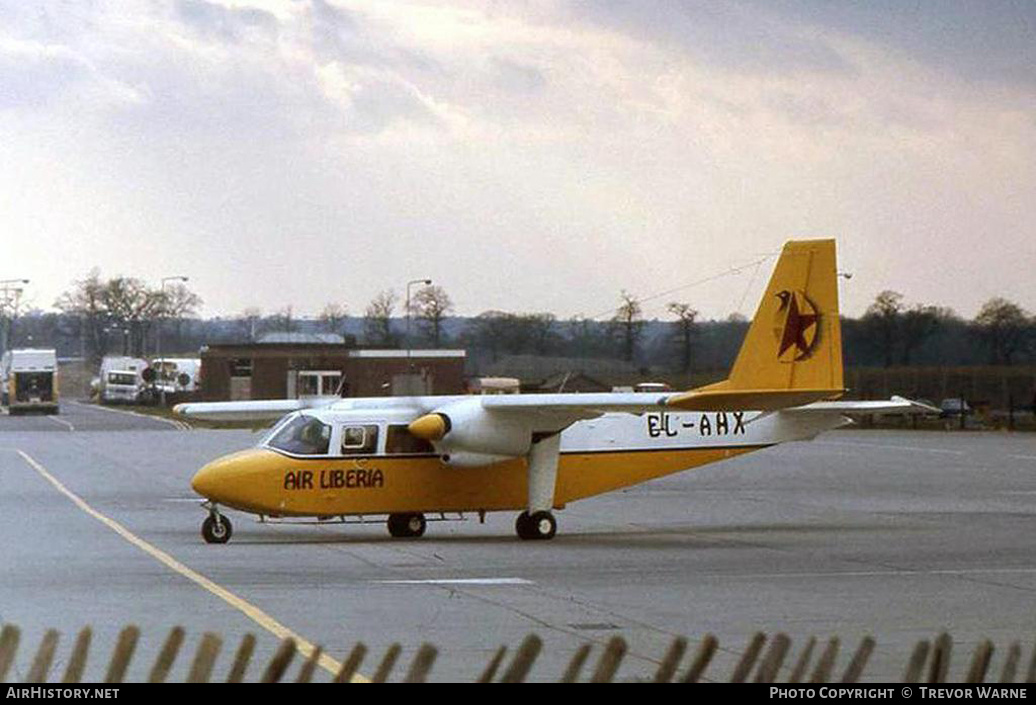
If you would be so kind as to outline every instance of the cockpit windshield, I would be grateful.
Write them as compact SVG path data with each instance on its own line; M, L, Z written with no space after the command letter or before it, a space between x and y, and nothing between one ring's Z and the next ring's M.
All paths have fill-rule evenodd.
M331 426L322 422L317 418L301 414L281 425L271 436L266 443L269 447L298 455L327 455L331 436Z

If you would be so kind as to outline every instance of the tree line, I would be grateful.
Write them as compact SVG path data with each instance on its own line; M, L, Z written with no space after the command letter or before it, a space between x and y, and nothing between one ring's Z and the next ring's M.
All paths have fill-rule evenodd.
M17 319L17 327L10 331L11 345L55 346L65 356L79 355L96 360L105 354L153 355L161 334L162 350L188 352L210 343L256 342L269 332L332 333L342 336L348 345L383 348L422 347L464 347L478 369L510 355L616 359L639 369L662 370L685 375L696 371L725 369L732 361L749 322L737 313L722 321L704 320L688 301L670 301L666 306L667 320L645 319L641 299L621 290L612 316L602 320L576 316L563 320L549 312L515 312L490 310L473 317L456 317L451 296L440 286L422 286L406 304L393 289L377 293L358 316L341 302L328 302L316 318L299 317L290 305L268 315L253 307L234 317L201 319L196 316L203 300L182 281L157 289L129 276L103 279L95 269L61 295L55 303L56 313L0 311L9 326ZM847 364L861 366L959 365L1036 363L1036 319L1018 304L999 297L988 300L974 319L967 321L948 308L905 301L903 294L889 290L880 292L861 318L843 317L843 336Z

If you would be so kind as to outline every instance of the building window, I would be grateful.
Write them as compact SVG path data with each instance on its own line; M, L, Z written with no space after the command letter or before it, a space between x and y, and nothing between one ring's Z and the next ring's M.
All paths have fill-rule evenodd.
M341 381L342 373L338 371L322 371L298 370L297 375L296 386L297 398L312 396L331 396L337 393Z

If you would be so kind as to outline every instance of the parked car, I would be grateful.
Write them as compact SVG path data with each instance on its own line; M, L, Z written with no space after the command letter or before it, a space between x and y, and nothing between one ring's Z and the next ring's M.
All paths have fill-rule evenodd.
M968 405L967 401L960 398L947 398L942 400L940 407L941 409L940 418L944 418L959 417L962 413L966 416L973 414L973 409Z

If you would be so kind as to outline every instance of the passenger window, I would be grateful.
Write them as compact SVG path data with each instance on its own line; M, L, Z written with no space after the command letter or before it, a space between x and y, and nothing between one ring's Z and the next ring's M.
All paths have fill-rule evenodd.
M434 454L435 450L430 442L413 436L405 425L390 425L387 432L386 449L386 454Z
M378 425L365 425L363 426L348 426L343 429L342 438L342 455L367 455L376 453L378 434Z

